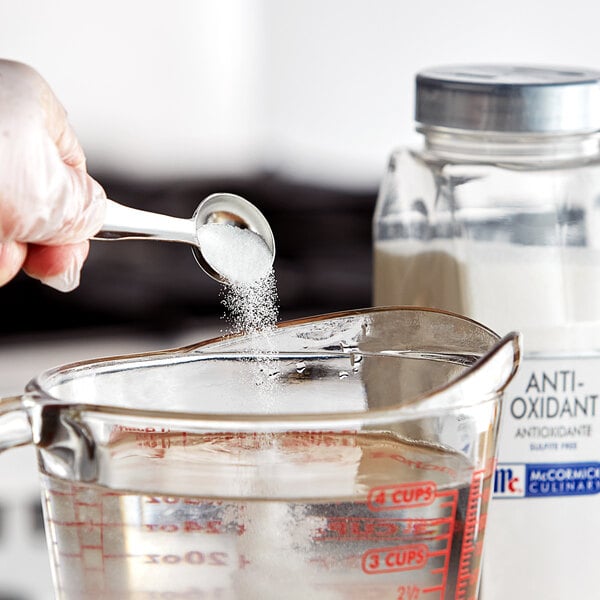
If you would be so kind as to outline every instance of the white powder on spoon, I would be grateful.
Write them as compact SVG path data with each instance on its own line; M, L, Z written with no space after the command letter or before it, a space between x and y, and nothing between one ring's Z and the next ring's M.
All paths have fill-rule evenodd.
M198 228L197 235L202 254L207 263L231 285L245 285L252 284L264 278L270 273L272 265L272 254L268 246L260 236L249 229L237 227L229 224L209 223Z
M278 301L275 276L272 266L273 257L271 251L263 239L253 231L227 224L210 223L199 227L197 234L203 257L215 271L219 273L225 281L225 285L223 303L227 310L235 332L251 334L261 334L252 350L259 352L268 350L266 336L276 323L278 318Z

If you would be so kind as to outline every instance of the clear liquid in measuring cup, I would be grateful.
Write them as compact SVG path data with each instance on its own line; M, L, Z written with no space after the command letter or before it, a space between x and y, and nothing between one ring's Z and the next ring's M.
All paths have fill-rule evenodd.
M473 470L462 455L400 439L394 435L321 432L241 435L227 434L196 435L128 429L113 436L111 451L123 457L111 489L93 484L71 483L47 474L42 475L43 498L55 582L61 598L265 600L276 599L444 600L474 597L478 582L479 558L490 487L490 474ZM140 491L114 491L121 487Z

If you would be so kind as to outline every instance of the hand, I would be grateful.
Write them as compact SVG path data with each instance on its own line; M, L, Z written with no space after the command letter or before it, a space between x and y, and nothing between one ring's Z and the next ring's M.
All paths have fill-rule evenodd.
M87 174L84 154L74 133L67 121L66 112L44 79L31 67L17 62L0 60L0 285L7 283L23 268L27 274L61 291L69 291L79 286L80 272L89 250L89 240L101 227L104 215L106 196L101 186Z

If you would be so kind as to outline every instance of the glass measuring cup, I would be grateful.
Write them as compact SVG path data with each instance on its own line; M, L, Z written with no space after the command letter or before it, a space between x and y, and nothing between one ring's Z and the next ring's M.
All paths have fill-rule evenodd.
M517 333L501 339L483 326L457 315L417 308L389 308L340 313L282 324L268 341L255 337L229 337L175 350L84 362L49 370L30 382L22 396L0 401L0 449L34 442L38 455L46 531L57 598L212 599L338 598L343 599L473 599L477 593L501 396L517 367L520 351Z

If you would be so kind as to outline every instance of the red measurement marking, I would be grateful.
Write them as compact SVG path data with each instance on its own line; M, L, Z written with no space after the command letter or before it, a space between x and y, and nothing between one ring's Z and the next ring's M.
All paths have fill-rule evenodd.
M424 594L432 593L435 592L439 592L440 594L440 600L442 600L444 596L444 592L445 584L443 585L436 586L434 587L424 588L420 591Z
M380 519L372 517L329 517L325 527L319 530L318 534L314 537L315 541L332 541L347 540L351 541L362 540L398 540L410 536L427 537L431 539L446 539L448 534L433 535L442 527L449 525L449 520L445 518L437 519Z
M420 596L421 592L421 588L415 585L402 585L397 588L398 597L397 595L397 600L417 600Z
M73 497L77 494L73 492L65 492L57 490L51 489L49 489L45 491L51 495L57 496L72 497Z
M229 555L224 552L212 552L190 551L182 555L174 554L168 554L164 555L158 554L152 554L140 555L144 560L144 564L165 565L171 565L185 563L192 565L221 566L227 566L229 563Z
M239 568L241 569L245 569L247 565L251 564L251 561L244 556L246 555L240 555L239 558Z
M452 543L452 538L454 533L456 517L456 507L458 499L458 490L452 490L452 510L448 535L448 550L445 557L442 569L442 582L439 588L430 588L434 591L440 591L440 595L439 600L444 600L448 579L448 574L450 563L450 551Z
M481 505L486 496L483 490L483 483L485 474L485 470L478 470L473 473L469 494L465 519L462 547L459 562L459 566L456 595L456 600L466 600L468 591L470 587L476 584L479 578L479 566L474 567L472 563L473 557L477 555L480 549L477 539L480 529L480 521L479 516L481 509Z
M435 471L449 474L452 478L456 476L456 471L448 467L424 461L410 459L400 454L381 450L379 451L374 451L370 453L370 458L376 459L387 458L421 471Z
M46 521L60 527L69 527L82 528L87 527L91 528L96 527L102 528L111 527L126 527L130 526L126 523L114 522L108 522L84 521L61 521L54 519L50 518Z
M437 583L422 589L417 586L398 587L399 599L410 598L421 599L426 595L431 598L430 594L437 594L438 600L444 600L446 593L452 538L454 533L458 495L458 490L454 489L438 491L435 482L425 481L373 488L368 495L367 505L373 512L380 512L401 509L414 510L418 516L420 508L428 507L436 503L434 508L444 511L447 515L436 519L406 519L405 522L416 522L429 523L429 531L423 530L427 537L427 545L423 543L406 544L401 546L369 549L361 558L362 570L366 573L375 575L381 573L416 570L425 568L431 558L435 560L435 566L428 574L437 579ZM428 545L436 543L436 550L429 552ZM385 522L400 522L404 519L385 519ZM406 592L410 587L411 595L407 596ZM440 567L440 559L444 560Z
M450 539L451 537L451 532L447 532L449 533L441 534L432 538L434 540ZM451 530L453 526L453 517L449 517L446 521L449 525Z
M102 552L102 561L103 569L106 565L105 549L104 532L104 527L100 527L100 541ZM104 504L102 501L101 508L101 519L103 523L104 521Z
M206 522L188 521L184 521L181 523L171 523L161 524L145 523L143 526L147 531L155 533L193 533L202 532L208 534L222 534L228 530L221 520L211 520ZM240 536L244 531L243 525L238 524L234 531Z
M367 574L377 574L411 570L420 569L426 565L428 560L428 547L424 544L410 544L392 547L370 549L363 554L361 562L362 570Z
M372 488L369 492L367 500L368 507L372 512L381 511L412 508L427 506L433 503L436 498L437 485L433 481L424 481L388 486L381 486Z

